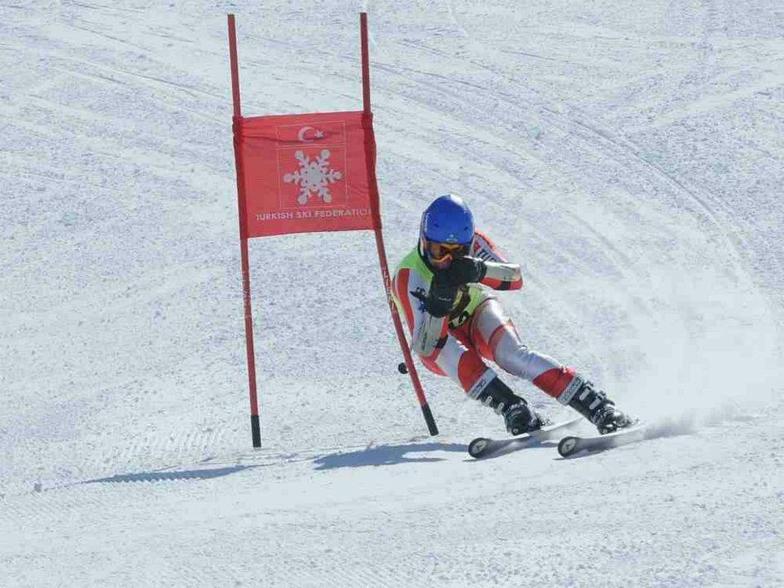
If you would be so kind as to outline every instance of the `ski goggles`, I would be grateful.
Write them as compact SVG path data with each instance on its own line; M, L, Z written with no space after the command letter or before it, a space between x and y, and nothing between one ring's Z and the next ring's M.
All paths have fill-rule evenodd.
M426 253L428 257L432 262L439 263L445 261L449 258L455 259L467 255L471 246L463 244L456 244L431 242L427 242L425 248Z

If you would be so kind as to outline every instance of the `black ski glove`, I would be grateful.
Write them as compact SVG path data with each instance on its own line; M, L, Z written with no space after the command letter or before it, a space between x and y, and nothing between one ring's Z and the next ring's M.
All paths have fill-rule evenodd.
M480 282L484 277L487 270L486 264L480 259L469 257L461 257L453 260L448 268L434 272L434 276L430 286L430 290L426 296L420 292L412 292L412 294L423 302L425 310L433 317L440 318L449 314L456 300L459 287L466 284Z
M485 262L480 259L466 256L457 258L452 261L449 267L436 273L436 276L443 274L442 280L447 283L453 286L458 286L471 283L479 283L485 276L487 269Z
M423 302L425 311L433 317L440 318L448 315L454 304L458 291L458 287L447 282L444 274L436 273L433 278L428 294L426 295L419 291L412 292L411 294Z

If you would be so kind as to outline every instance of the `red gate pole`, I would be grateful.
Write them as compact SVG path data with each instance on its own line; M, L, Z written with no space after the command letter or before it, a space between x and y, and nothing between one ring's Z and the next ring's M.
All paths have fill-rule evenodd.
M241 259L247 363L248 367L249 390L251 419L252 441L254 448L261 447L261 438L256 381L254 342L248 246L246 194L240 143L241 139L240 130L242 122L236 35L235 18L233 14L228 14L228 26L233 104L233 122L235 162L237 181Z
M367 13L361 12L360 17L363 97L363 110L366 120L366 159L368 167L368 174L371 194L370 199L375 228L374 232L384 286L393 321L397 335L404 357L405 363L430 434L438 436L438 429L429 406L406 340L398 310L391 296L391 282L385 250L381 223L379 194L375 169L376 159L376 147L371 125L372 121L372 115L370 99L370 84Z

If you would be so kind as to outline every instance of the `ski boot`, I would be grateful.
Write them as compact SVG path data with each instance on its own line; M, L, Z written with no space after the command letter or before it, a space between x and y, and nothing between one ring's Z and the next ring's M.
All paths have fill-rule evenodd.
M530 408L524 399L518 396L496 376L474 397L487 406L494 409L497 414L503 415L507 431L514 436L520 435L540 428L548 422Z
M614 402L608 398L603 391L595 389L592 383L575 375L574 380L564 393L566 397L557 399L574 409L594 424L602 435L633 425L636 421L616 408Z

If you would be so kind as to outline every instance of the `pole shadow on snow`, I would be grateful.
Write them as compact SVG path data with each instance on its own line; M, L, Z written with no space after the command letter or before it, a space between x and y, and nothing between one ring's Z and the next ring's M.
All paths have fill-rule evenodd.
M340 453L330 454L319 457L314 460L317 470L329 470L327 469L391 465L407 463L422 463L443 461L445 458L414 455L408 455L432 452L456 452L465 453L467 447L463 444L447 443L426 443L422 444L412 443L399 445L384 445L367 448L363 450L346 453Z
M108 477L84 481L82 484L103 483L136 482L153 482L179 480L203 480L221 477L260 466L249 465L251 466L236 465L228 467L197 470L159 471L120 474Z

